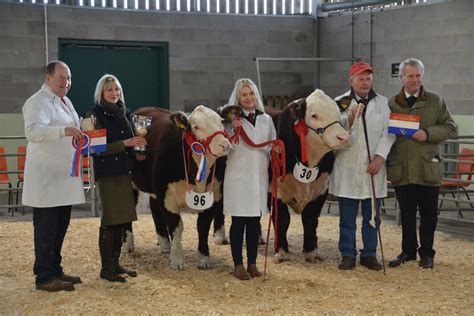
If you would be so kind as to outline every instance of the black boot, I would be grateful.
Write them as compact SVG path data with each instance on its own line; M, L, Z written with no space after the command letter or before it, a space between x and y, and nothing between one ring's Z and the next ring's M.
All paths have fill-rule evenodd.
M124 231L124 227L120 225L113 228L114 230L114 243L112 256L113 258L113 263L114 267L118 274L126 274L131 277L135 277L137 276L137 272L136 271L127 269L123 267L119 264L119 259L120 257L123 240Z
M114 234L114 229L111 227L100 227L99 236L99 247L102 264L102 268L100 273L100 277L111 282L126 282L125 278L119 275L114 266L113 254L114 242L115 237Z

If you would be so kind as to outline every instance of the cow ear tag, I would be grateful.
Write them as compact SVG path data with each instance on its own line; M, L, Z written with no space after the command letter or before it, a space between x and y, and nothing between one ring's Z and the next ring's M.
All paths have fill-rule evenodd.
M185 196L185 200L188 207L195 210L205 210L209 208L213 205L214 199L213 192L211 191L206 192L202 193L198 193L191 190L190 190L186 192Z
M306 183L310 183L314 181L318 175L319 169L318 167L313 168L307 167L300 162L297 162L294 167L293 170L293 175L299 182Z
M308 127L305 121L303 120L297 120L299 121L295 121L294 129L295 133L299 136L300 140L301 148L301 159L302 163L307 163L308 159L308 155L306 146L305 141L305 136L308 132Z

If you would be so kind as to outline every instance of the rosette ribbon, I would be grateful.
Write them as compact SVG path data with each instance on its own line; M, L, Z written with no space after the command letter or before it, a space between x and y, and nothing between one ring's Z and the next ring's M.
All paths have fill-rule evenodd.
M90 145L90 137L86 134L84 134L82 139L79 140L79 141L74 138L72 140L72 144L75 149L74 156L71 168L70 176L74 177L78 177L79 175L80 164L81 158L81 152L85 149L87 149Z
M197 171L195 180L198 181L203 181L205 178L206 165L207 163L205 155L205 151L204 147L201 143L197 142L193 142L191 145L191 149L196 155L201 156L198 171Z

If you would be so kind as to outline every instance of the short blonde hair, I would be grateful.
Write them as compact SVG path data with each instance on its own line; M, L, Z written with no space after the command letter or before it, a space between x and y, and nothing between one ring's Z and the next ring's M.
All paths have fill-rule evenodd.
M100 104L102 99L103 91L113 85L115 85L119 88L121 92L120 97L120 101L125 104L124 99L124 93L121 85L118 79L118 78L113 75L109 74L104 74L99 80L96 86L96 87L94 95L94 101L96 104Z

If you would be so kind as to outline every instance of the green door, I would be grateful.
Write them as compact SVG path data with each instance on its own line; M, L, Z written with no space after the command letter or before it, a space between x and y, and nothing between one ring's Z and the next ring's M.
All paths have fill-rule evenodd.
M122 42L98 41L59 39L59 59L67 63L71 69L72 77L72 86L68 96L72 101L79 115L83 115L87 109L93 106L93 96L97 82L101 76L107 73L117 76L121 83L124 91L125 101L128 108L133 109L145 106L156 106L169 109L168 43Z

